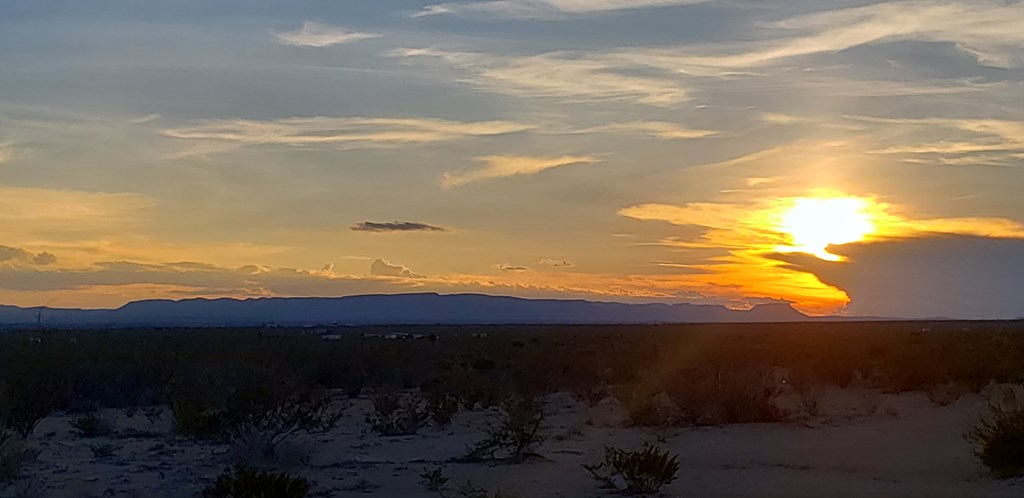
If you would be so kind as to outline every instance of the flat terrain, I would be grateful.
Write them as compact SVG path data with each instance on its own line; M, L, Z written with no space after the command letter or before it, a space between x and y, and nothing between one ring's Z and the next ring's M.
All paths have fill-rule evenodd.
M724 427L655 430L617 426L628 416L610 399L591 409L566 395L550 395L548 404L553 413L546 431L553 437L539 448L542 456L521 464L469 464L450 461L464 455L466 447L482 437L491 415L486 412L464 413L446 430L426 429L414 436L384 437L369 432L362 417L372 409L364 399L351 405L341 426L314 439L296 439L296 444L311 451L309 463L284 465L290 472L309 478L323 496L432 497L417 477L426 468L443 467L454 486L468 479L479 486L511 490L523 497L571 497L612 496L599 489L580 465L598 460L605 445L632 447L661 438L663 447L681 456L680 478L666 489L665 496L692 497L855 497L878 496L934 498L1017 497L1024 495L1024 483L989 479L973 459L961 433L983 405L980 395L969 395L946 407L937 406L922 393L884 394L872 390L836 389L823 395L821 416L800 423L735 425ZM172 433L168 414L154 424L140 415L128 419L117 410L105 414L115 421L121 433L108 437L84 440L72 434L67 416L46 418L37 430L41 458L4 497L29 487L40 496L77 498L90 496L193 497L233 460L230 446L197 444ZM106 443L116 446L115 455L96 459L88 446Z
M964 436L996 394L1024 387L1024 326L1019 322L922 322L918 323L828 323L665 326L477 327L405 327L202 330L20 331L0 334L0 409L38 406L43 417L24 443L40 452L10 485L0 484L0 497L196 497L219 475L239 461L309 479L315 496L439 497L420 482L423 471L440 468L449 479L445 497L463 498L455 491L466 483L521 498L617 496L599 486L581 466L600 462L606 446L636 450L649 441L679 457L679 477L662 492L662 497L1024 497L1024 481L996 479L978 462ZM326 433L297 433L280 445L272 459L254 450L247 440L228 437L202 424L229 424L259 407L286 406L304 392L321 393L340 417ZM504 412L507 399L537 398L543 405L545 440L521 464L503 460L465 462L466 449L485 438ZM434 414L436 400L455 400L451 424L427 422L414 435L386 436L374 431L369 420L380 415L382 392L409 397ZM89 415L108 421L113 433L85 438L71 424Z

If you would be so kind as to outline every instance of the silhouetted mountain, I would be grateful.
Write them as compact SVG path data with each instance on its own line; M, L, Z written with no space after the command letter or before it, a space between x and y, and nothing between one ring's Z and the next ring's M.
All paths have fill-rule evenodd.
M785 303L760 305L748 310L731 310L723 306L684 304L632 304L576 300L530 299L470 294L449 295L425 294L372 295L331 298L293 298L150 300L133 302L115 310L86 310L0 306L0 325L30 325L38 322L45 326L208 326L212 327L233 326L283 325L292 326L337 324L344 325L397 324L483 324L658 323L761 322L801 321L809 318Z

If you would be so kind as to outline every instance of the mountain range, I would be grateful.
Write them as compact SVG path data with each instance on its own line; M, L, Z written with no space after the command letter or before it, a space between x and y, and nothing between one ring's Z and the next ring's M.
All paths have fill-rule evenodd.
M290 298L147 300L131 302L117 309L72 309L41 307L31 308L0 306L0 326L17 327L33 326L58 327L171 327L180 326L213 327L278 325L282 326L450 324L623 324L668 323L757 322L786 322L807 320L806 316L785 303L762 304L747 310L734 310L718 305L676 304L633 304L577 300L531 299L473 294L442 295L431 293L416 294L368 295L327 298Z

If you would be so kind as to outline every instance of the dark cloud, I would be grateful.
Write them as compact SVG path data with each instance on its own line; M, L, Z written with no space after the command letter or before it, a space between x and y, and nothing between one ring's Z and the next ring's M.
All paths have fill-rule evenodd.
M356 231L380 233L393 232L415 232L419 231L426 232L447 232L447 229L440 227L423 223L403 221L379 222L364 221L354 225L349 229Z
M575 265L570 261L562 259L555 259L545 258L538 261L538 264L542 266L559 267L574 267Z
M422 278L422 275L417 274L405 266L391 263L382 259L376 259L371 266L370 274L376 276L414 278Z
M925 238L903 239L851 244L830 247L829 252L849 258L842 262L828 262L807 255L781 254L773 256L787 263L790 268L812 273L825 283L845 291L851 300L847 308L848 314L866 316L920 318L937 317L976 319L1024 318L1024 240L963 236L934 236Z
M57 259L55 255L51 253L47 252L41 252L32 257L32 263L36 265L43 266L50 265L56 263Z
M494 268L504 272L524 272L529 270L529 268L524 266L520 266L507 264L499 264L494 266Z
M7 262L12 262L27 263L40 266L44 266L56 263L57 258L53 253L45 252L34 254L21 248L0 245L0 263Z
M23 260L30 259L32 255L23 249L6 246L0 246L0 262Z

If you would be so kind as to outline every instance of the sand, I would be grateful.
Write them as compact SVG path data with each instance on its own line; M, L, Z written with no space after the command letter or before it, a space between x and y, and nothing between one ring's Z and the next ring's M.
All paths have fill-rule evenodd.
M886 394L866 389L834 389L822 393L820 413L793 423L737 425L723 427L658 430L622 426L624 415L612 399L590 409L566 395L551 396L546 404L550 413L546 433L552 436L540 449L541 457L517 465L452 463L480 438L494 413L481 412L461 413L448 429L427 428L414 436L387 438L369 432L364 418L371 408L368 399L355 400L338 428L325 435L301 437L282 449L284 469L312 480L316 496L437 497L419 482L425 468L443 467L452 487L471 480L476 486L509 490L524 498L613 496L598 486L580 465L600 460L605 444L634 449L651 440L679 456L681 463L678 479L665 489L663 497L771 498L914 497L929 498L1024 497L1024 482L992 480L976 463L962 434L985 405L980 395L968 395L947 406L936 405L923 393ZM196 443L172 434L169 412L154 422L139 413L129 417L117 410L102 412L116 423L119 431L110 437L83 439L74 435L67 415L58 414L42 421L31 440L42 451L38 460L25 469L25 477L0 492L0 497L26 496L79 498L109 496L176 498L194 497L234 460L231 447ZM96 458L89 445L114 444L114 456ZM306 452L308 463L298 463L298 455Z

